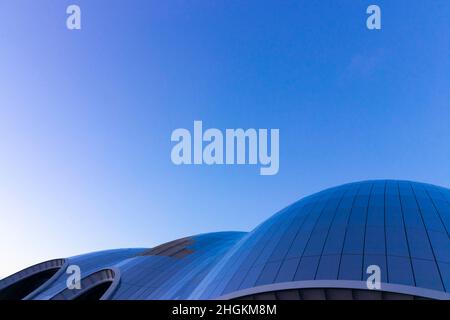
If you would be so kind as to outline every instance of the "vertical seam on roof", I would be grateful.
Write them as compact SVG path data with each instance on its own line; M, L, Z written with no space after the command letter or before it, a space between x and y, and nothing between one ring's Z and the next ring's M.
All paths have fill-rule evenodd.
M386 282L389 283L389 267L388 263L387 244L386 224L386 195L387 185L387 181L385 181L384 186L383 206L383 211L384 217L383 215L384 221L384 234L385 246L385 250L386 276Z
M428 229L425 223L421 208L418 202L416 195L416 193L411 183L409 183L409 185L413 193L415 201L419 211L420 215L427 237L434 258L434 262L437 268L439 277L440 278L440 282L442 286L442 290L446 291L445 290L445 284L444 284L442 275L440 269L439 265L437 262L437 260L431 239L430 240Z
M281 260L281 263L276 273L275 278L275 282L278 277L282 266L284 261L291 260L287 258L290 251L294 242L303 227L305 223L308 219L319 201L317 201L310 209L302 221L295 234L295 235L290 243L289 247ZM324 196L322 194L319 198L319 200L322 200ZM293 276L294 278L297 271L297 268ZM299 258L299 264L301 260L301 255Z
M450 237L449 231L446 226L438 209L435 204L435 203L433 199L426 188L423 186L422 186L427 195L431 201L436 212L442 224L444 229L446 232L448 237ZM443 194L442 194L440 190L437 190L437 192L443 196L445 202L450 205Z
M356 199L358 196L361 189L361 185L359 185L352 202L352 207L351 205L349 216L348 214L347 222L345 226L344 239L343 239L341 251L339 260L338 271L337 279L339 280L339 274L340 276L342 257L343 257L345 244L347 237L347 233L351 216L353 212L354 206Z
M417 285L414 268L412 262L412 257L410 248L409 243L408 235L405 222L404 216L403 203L401 198L400 191L399 183L397 182L395 182L395 183L397 187L397 191L400 204L400 210L401 208L403 226L406 239L406 242L408 250L410 265L413 277L414 282L414 286L416 286Z
M371 186L367 202L365 218L365 223L364 227L363 240L362 257L361 276L360 280L362 281L364 278L365 271L364 273L364 271L366 259L365 256L366 236L367 231L367 227L368 215L371 201L374 187L374 181L371 185Z
M324 240L320 255L319 256L319 260L316 269L314 277L314 279L316 279L320 264L323 254L325 246L329 236L330 231L332 227L338 211L344 197L351 189L352 188L347 188L343 194L342 194L336 207L334 211L334 214L332 219L329 225L326 236Z
M314 224L314 225L309 234L308 239L304 247L298 264L296 270L294 274L294 280L299 270L299 268L305 252L313 234L316 227L319 221L322 216L325 209L330 202L331 196L337 193L338 193L339 190L334 190L331 195L328 196L328 200L326 200L326 203L321 210L321 211L317 219ZM316 273L317 271L318 264L316 267Z
M242 286L247 278L248 274L249 274L253 267L256 267L255 263L263 253L266 244L270 241L270 237L268 237L269 232L279 226L283 224L283 219L279 218L273 222L273 224L268 227L262 234L260 238L264 244L259 250L259 251L254 258L253 257L250 265L249 263L249 267L246 272L245 277L242 278L235 290L239 290ZM234 279L234 277L238 274L237 269L231 276L228 281L223 288L224 292ZM254 286L259 278L259 274L252 286ZM260 243L255 242L255 248ZM295 216L295 214L292 214L292 220ZM252 252L250 251L248 256L251 256ZM262 267L261 273L263 269Z

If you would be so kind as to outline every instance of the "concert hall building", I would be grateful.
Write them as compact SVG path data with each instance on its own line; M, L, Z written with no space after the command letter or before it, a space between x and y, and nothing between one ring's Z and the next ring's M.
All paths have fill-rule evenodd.
M0 299L52 300L95 299L127 300L132 299L267 299L271 300L350 299L356 300L375 299L450 299L450 190L439 186L409 181L376 180L352 183L328 189L306 197L280 211L249 232L220 232L190 236L149 248L117 249L52 260L40 263L18 272L0 281ZM71 274L66 272L69 266L77 266L81 271L80 289L68 289L67 282ZM368 287L368 266L378 266L381 288L375 289Z

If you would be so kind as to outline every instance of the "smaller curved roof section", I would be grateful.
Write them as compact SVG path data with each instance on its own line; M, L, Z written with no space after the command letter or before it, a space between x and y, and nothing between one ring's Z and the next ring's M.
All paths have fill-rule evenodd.
M111 286L107 289L107 299L186 299L191 292L220 258L246 234L243 232L216 232L187 237L172 241L152 248L122 249L101 251L72 257L65 259L64 270L58 273L51 283L46 284L44 288L29 298L38 300L55 299L77 299L82 296L88 295L90 290L110 282ZM79 267L81 272L82 284L89 284L89 288L76 289L68 290L66 284L69 274L65 274L65 269L73 264ZM99 295L105 300L105 295ZM24 273L27 269L18 273Z
M104 269L93 273L88 276L80 280L80 288L79 290L67 288L51 298L51 300L103 300L108 299L115 289L120 280L120 274L119 270L108 269Z
M164 244L137 256L120 265L121 273L121 280L118 288L111 298L112 299L186 299L213 267L246 233L240 232L215 232L184 238Z
M1 280L0 283L0 300L23 299L31 295L40 290L42 290L44 285L50 283L55 277L57 273L66 263L66 259L54 259L31 266Z
M100 251L66 258L66 264L63 271L59 273L57 278L49 285L45 287L46 288L35 295L28 298L38 300L46 300L50 299L63 290L67 288L66 282L69 275L65 272L68 266L75 265L79 267L81 271L81 277L83 278L102 269L106 269L136 256L147 249L140 248L135 249L119 249Z

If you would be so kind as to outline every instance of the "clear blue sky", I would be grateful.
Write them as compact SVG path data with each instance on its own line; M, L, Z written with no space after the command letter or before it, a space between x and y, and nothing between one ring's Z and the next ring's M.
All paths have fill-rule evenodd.
M2 257L0 277L43 260L116 247L148 247L186 235L222 230L249 230L275 212L303 196L341 183L374 178L398 178L415 180L450 186L450 4L448 0L422 1L354 1L232 1L228 0L168 1L49 1L0 0L0 250ZM259 167L237 166L174 166L170 160L170 132L179 127L192 128L193 120L202 120L205 127L226 128L280 128L280 172L274 176L259 176ZM65 25L67 5L75 3L82 8L82 31L68 31ZM376 3L382 8L382 31L369 31L366 27L366 7Z

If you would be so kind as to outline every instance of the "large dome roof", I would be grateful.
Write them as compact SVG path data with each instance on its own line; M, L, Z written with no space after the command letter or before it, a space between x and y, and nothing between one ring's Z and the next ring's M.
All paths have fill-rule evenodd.
M252 295L264 292L273 292L296 288L366 288L367 270L368 265L378 265L381 271L382 290L414 296L441 298L449 298L450 284L450 190L427 184L405 181L378 180L353 183L331 188L300 200L276 214L249 233L230 250L208 275L192 294L191 298L209 298L214 297L233 298Z

